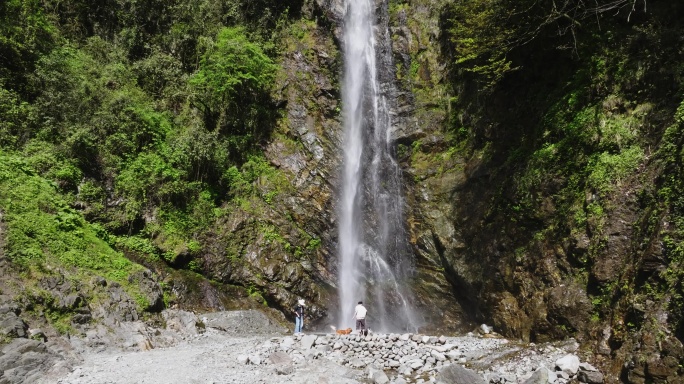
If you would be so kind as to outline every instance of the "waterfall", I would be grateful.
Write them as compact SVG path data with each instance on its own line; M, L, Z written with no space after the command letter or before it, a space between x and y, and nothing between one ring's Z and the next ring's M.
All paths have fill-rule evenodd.
M345 328L352 322L354 307L362 299L368 309L368 327L380 331L414 330L418 326L411 302L410 280L414 273L414 259L405 226L401 177L401 171L393 155L391 146L392 120L393 68L388 27L375 25L374 0L347 0L344 33L345 74L343 88L344 146L344 160L339 217L339 290L340 303L338 324Z

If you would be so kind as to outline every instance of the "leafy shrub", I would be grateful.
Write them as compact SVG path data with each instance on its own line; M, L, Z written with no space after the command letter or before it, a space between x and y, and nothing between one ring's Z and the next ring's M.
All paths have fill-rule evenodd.
M215 44L209 47L201 59L200 69L190 80L190 84L194 87L196 94L194 105L203 112L206 127L211 130L217 128L229 135L249 135L257 139L264 135L258 124L268 112L268 91L274 79L277 67L258 44L251 42L242 28L223 28L217 35ZM235 148L245 148L237 137Z
M110 279L127 285L125 277L140 268L125 258L122 254L111 249L107 243L102 240L101 229L88 224L78 212L71 208L61 196L55 186L32 171L26 162L17 155L0 151L0 207L4 213L3 219L7 226L7 255L13 262L26 267L45 264L56 265L85 274L100 274Z

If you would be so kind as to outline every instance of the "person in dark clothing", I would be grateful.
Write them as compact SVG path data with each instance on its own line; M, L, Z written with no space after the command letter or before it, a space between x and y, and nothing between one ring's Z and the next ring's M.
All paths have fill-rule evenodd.
M295 326L294 333L301 333L303 328L303 322L305 310L305 302L303 299L299 299L297 304L294 309L295 316Z

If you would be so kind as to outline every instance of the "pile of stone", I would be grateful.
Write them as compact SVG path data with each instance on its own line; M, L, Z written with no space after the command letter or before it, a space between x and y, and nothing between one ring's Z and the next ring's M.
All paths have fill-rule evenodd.
M603 374L589 363L581 363L578 357L573 354L568 354L555 361L554 370L549 369L544 366L537 369L530 377L523 381L524 384L545 384L550 383L562 384L573 382L577 382L591 384L602 384L604 380ZM485 380L481 383L500 384L510 384L522 382L514 374L496 373L485 374Z
M238 361L244 364L271 365L277 374L290 374L298 365L322 358L327 359L351 369L364 371L367 378L376 383L436 382L498 384L518 383L533 384L563 384L574 382L597 384L603 383L603 375L588 363L581 363L576 355L566 354L558 358L554 357L563 352L559 349L548 349L554 353L533 359L525 358L526 363L521 365L521 361L517 360L516 364L494 363L494 356L505 356L514 352L520 354L520 348L509 344L506 339L458 338L436 337L410 334L373 334L364 337L360 335L310 334L279 338L271 338L251 353L239 356ZM482 362L488 360L490 364L486 369L471 370L463 366L483 367Z

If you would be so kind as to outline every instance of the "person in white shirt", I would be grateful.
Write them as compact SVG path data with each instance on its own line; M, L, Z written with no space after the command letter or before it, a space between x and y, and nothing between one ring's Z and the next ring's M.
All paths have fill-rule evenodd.
M366 308L363 305L362 301L359 301L357 306L355 308L354 318L356 322L356 330L363 334L367 334L365 319L367 312Z

